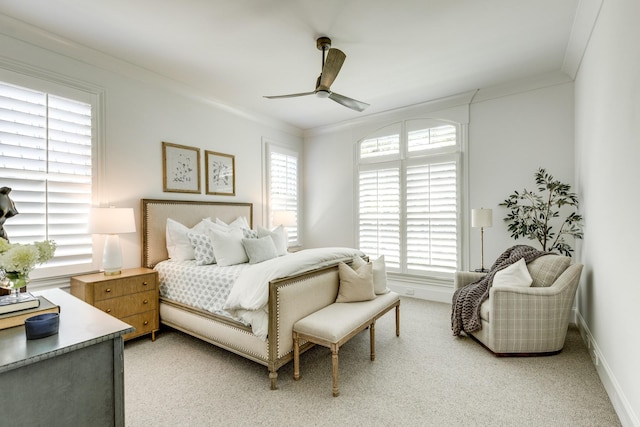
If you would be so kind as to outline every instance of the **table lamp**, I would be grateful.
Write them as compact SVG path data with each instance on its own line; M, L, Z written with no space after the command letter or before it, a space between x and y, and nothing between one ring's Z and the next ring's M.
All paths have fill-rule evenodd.
M471 226L474 228L481 228L481 268L474 271L481 272L489 272L484 266L484 228L492 227L492 210L490 209L478 208L480 209L472 209Z
M116 275L121 273L122 265L122 252L118 234L136 232L133 208L121 208L109 207L107 208L92 208L90 214L89 231L93 234L103 234L107 236L104 244L103 261L102 260L104 275Z

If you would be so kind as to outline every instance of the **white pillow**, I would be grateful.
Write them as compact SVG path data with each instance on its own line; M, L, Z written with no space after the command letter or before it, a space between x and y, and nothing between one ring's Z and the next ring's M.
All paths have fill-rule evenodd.
M207 217L190 229L186 226L168 217L166 225L166 245L169 258L175 260L191 260L195 259L195 254L192 246L186 233L190 231L197 234L205 233L208 227L206 223L212 223Z
M249 260L242 243L243 233L241 229L237 228L230 228L227 232L223 232L216 230L210 230L209 233L212 243L216 261L219 266L226 266L247 263Z
M263 237L270 236L273 240L278 256L286 255L288 252L288 247L286 229L281 225L270 231L264 227L258 226L257 230L259 238Z
M248 257L250 264L254 264L278 257L276 249L271 236L267 236L255 239L253 238L246 238L242 239L242 243Z
M533 281L527 268L524 258L521 259L509 266L495 273L492 285L494 287L530 287Z
M223 221L218 218L217 217L215 223L222 226L234 228L241 228L250 229L250 227L247 218L243 216L239 217L237 217L234 221L229 224L227 224Z
M376 260L372 261L373 269L373 278L374 290L376 295L386 294L390 291L387 287L387 280L386 267L385 262L384 255L382 255ZM367 263L359 256L354 258L352 266L357 271L361 266Z

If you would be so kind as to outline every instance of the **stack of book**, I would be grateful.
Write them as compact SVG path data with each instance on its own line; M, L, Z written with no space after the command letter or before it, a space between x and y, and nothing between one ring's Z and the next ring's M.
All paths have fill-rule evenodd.
M60 307L52 303L42 296L37 296L27 293L21 300L17 302L5 297L0 297L0 330L24 324L27 318L40 314L49 313L59 313Z

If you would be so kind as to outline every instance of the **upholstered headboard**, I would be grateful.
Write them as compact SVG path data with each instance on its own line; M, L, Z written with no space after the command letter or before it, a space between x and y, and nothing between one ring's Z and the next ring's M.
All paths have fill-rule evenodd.
M213 220L218 218L227 223L231 222L240 216L245 216L253 228L252 203L236 203L170 200L142 199L141 204L142 234L142 266L152 268L159 262L168 258L166 246L166 220L170 218L181 223L190 228L194 226L204 218L209 217Z

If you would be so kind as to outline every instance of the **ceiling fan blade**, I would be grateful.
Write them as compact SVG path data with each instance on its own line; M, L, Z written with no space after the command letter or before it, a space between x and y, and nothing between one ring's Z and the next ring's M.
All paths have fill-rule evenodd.
M329 98L338 103L354 110L360 112L364 111L370 104L365 103L333 92L330 92Z
M283 95L269 96L262 96L265 98L272 99L287 98L305 96L309 95L313 95L316 93L314 92L306 92L304 93L299 93Z
M326 89L329 89L331 85L334 81L338 74L347 56L341 51L335 48L331 48L328 52L322 71L321 77L320 78L319 87Z

